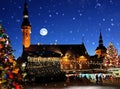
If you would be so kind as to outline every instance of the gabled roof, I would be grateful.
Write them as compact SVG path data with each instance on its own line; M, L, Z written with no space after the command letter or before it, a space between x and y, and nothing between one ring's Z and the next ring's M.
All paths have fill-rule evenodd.
M52 53L53 54L66 55L64 54L68 51L75 55L80 55L78 56L83 55L88 55L87 51L84 45L85 44L60 44L58 45L30 45L30 47L28 48L24 48L24 52L28 53L31 54L29 53L33 54L37 54L41 55L41 53L45 55L44 56L48 54L49 54L49 57Z
M61 57L61 54L51 51L46 51L42 50L44 51L30 51L25 53L30 56L34 56L39 57L39 56L44 57Z

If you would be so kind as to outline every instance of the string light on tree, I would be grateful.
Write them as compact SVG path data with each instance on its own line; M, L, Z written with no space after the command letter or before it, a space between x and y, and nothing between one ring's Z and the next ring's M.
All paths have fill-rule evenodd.
M105 60L105 66L114 67L118 67L119 62L118 57L118 52L116 48L114 47L113 43L109 43L109 45L107 49L107 54Z
M18 84L18 83L20 76L19 77L17 76L21 74L19 74L19 69L17 65L17 63L14 56L13 55L14 50L12 50L12 48L10 44L10 40L8 36L5 32L1 24L0 27L0 79L1 77L0 81L0 85L1 83L0 89L3 89L4 86L4 89L20 89L20 84Z

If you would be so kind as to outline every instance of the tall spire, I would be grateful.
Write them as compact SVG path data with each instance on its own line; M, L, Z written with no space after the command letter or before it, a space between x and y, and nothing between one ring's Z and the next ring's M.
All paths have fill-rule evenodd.
M103 46L103 42L102 38L101 29L100 31L99 42L99 46Z
M106 48L103 44L102 36L101 31L100 29L99 42L99 46L96 48L95 53L98 57L99 59L101 57L105 57L106 55Z
M28 6L26 0L25 1L24 6L23 17L23 21L21 26L23 35L23 48L28 48L30 45L31 44L30 41L31 27L29 20L28 13Z
M25 0L24 7L23 15L23 19L22 26L31 26L29 20L28 16L29 18L28 13L28 6L26 0Z

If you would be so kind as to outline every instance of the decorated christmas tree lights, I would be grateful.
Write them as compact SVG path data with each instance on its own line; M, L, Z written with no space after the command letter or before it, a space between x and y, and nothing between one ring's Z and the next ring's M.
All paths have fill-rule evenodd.
M114 47L113 43L110 43L107 49L107 52L105 60L105 66L110 67L118 67L119 63L118 56L118 52L116 48Z
M10 40L8 36L5 32L5 31L2 26L1 24L0 27L0 89L21 89L20 80L21 82L21 76L18 75L20 75L18 65L17 67L17 63L14 56L13 55L14 50L12 50L12 48L10 44Z

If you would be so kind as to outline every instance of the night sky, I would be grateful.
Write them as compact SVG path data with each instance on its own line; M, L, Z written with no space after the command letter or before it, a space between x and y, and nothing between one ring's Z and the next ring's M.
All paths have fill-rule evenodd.
M28 4L29 15L29 19L32 26L31 41L32 44L39 44L37 43L44 44L55 44L53 43L62 44L81 44L82 42L82 38L84 38L84 43L88 52L90 55L94 55L95 50L98 45L100 29L103 37L103 42L106 48L111 41L118 50L119 55L120 53L120 0L26 0ZM22 50L22 38L21 25L23 20L23 16L24 0L0 0L0 21L5 29L10 38L12 47L16 50L14 54L15 54L16 58L20 56L21 56ZM48 34L45 36L40 35L40 30L41 28L45 28L48 30Z

